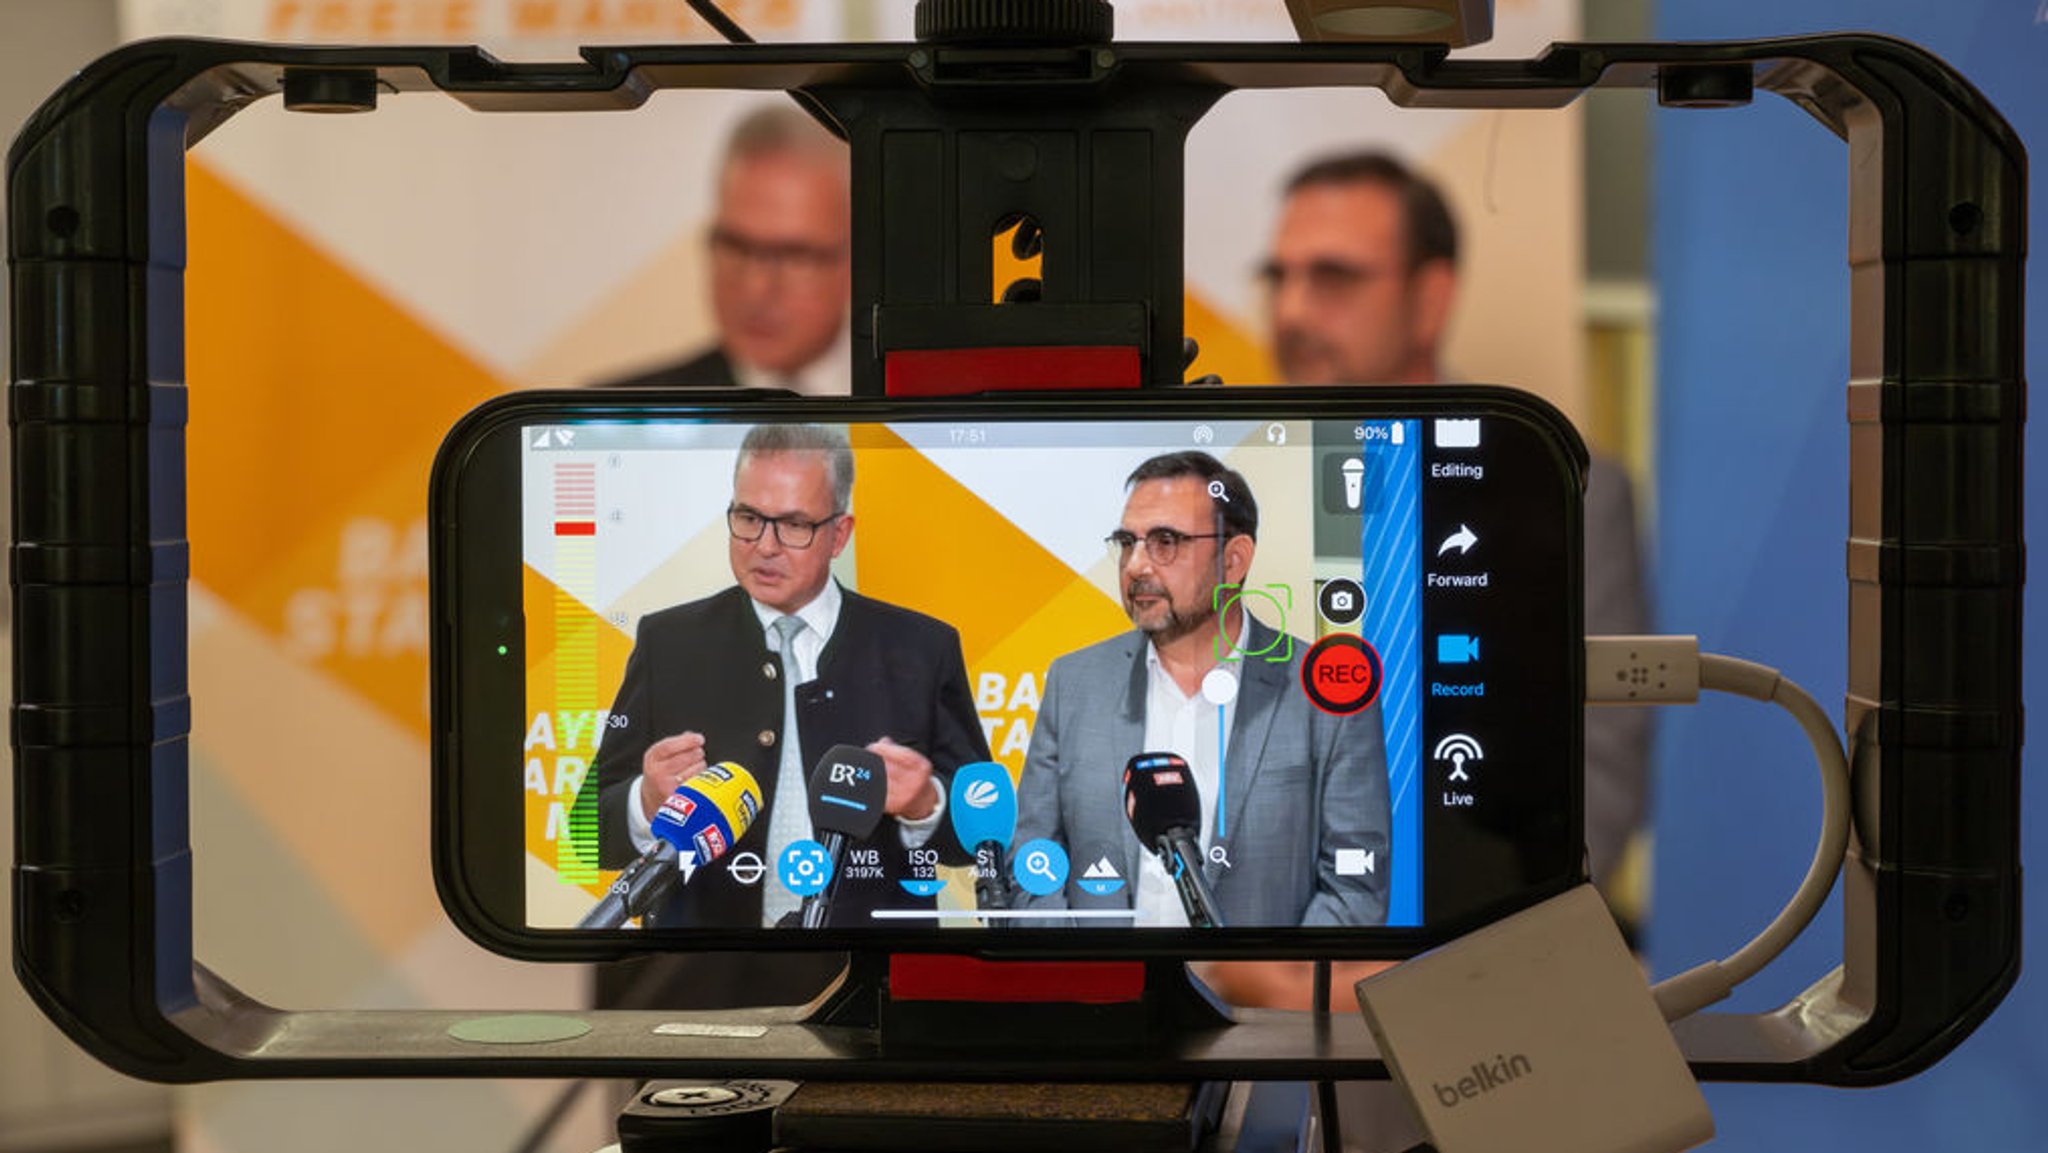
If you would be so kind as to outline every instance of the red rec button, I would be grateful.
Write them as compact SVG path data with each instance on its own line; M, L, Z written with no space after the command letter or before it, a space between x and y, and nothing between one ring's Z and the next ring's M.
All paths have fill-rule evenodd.
M1349 715L1369 707L1377 698L1383 681L1383 670L1380 656L1371 644L1354 634L1340 633L1327 636L1309 650L1301 666L1302 687L1311 702L1328 714Z

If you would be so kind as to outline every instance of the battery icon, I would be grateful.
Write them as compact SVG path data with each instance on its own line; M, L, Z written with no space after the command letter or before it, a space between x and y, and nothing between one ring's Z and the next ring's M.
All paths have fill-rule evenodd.
M1403 445L1405 437L1405 421L1395 421L1391 423L1390 443L1396 446Z

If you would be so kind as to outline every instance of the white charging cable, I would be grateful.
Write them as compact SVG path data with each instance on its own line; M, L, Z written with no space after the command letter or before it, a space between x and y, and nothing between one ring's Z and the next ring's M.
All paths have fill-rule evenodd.
M1701 689L1723 692L1779 705L1793 716L1814 746L1823 788L1823 827L1812 863L1797 890L1781 912L1763 931L1732 955L1694 967L1658 983L1651 990L1667 1021L1675 1021L1717 1002L1779 955L1806 927L1824 903L1841 868L1847 850L1851 813L1849 771L1843 745L1828 714L1807 692L1772 668L1735 658L1699 652L1696 636L1614 636L1586 638L1586 701L1591 704L1694 704Z

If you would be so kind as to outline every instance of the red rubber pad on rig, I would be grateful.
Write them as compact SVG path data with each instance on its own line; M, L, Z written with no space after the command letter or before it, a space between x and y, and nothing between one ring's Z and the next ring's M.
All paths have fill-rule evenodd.
M1142 384L1142 365L1136 346L1049 346L929 350L907 349L886 353L885 386L887 395L898 397L937 397L991 391L1136 388Z
M1145 965L1141 962L991 962L969 957L934 954L899 954L890 956L889 997L901 1001L949 1001L1007 1003L1061 1003L1114 1004L1140 1000L1145 986Z

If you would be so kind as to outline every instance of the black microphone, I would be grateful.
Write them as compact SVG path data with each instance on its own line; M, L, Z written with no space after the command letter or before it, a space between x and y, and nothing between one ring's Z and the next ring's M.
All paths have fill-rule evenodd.
M1191 927L1218 928L1223 924L1214 897L1201 870L1202 857L1197 831L1202 823L1200 795L1191 769L1183 757L1170 753L1141 753L1128 761L1124 776L1126 813L1133 830L1142 844L1159 856L1174 881Z
M862 841L871 836L883 817L887 788L886 768L880 755L856 746L840 744L828 749L815 767L808 782L808 808L813 829L829 858L829 879L824 890L803 899L800 924L805 928L823 927L840 881L842 855L849 840Z

